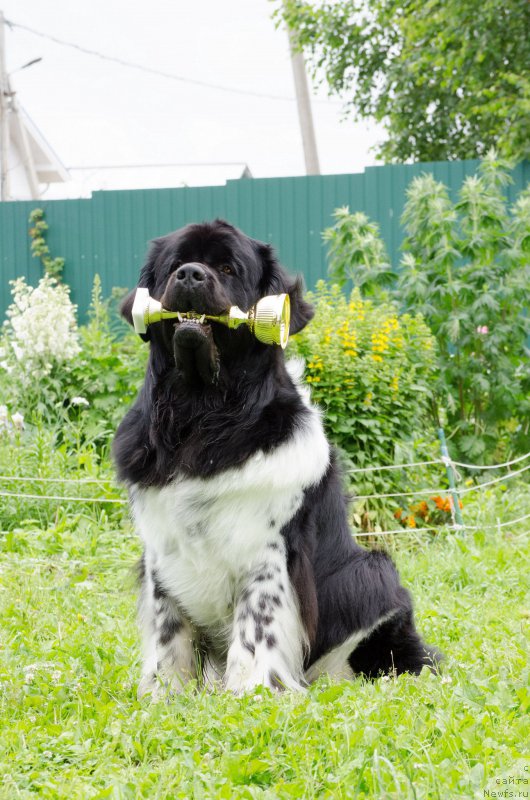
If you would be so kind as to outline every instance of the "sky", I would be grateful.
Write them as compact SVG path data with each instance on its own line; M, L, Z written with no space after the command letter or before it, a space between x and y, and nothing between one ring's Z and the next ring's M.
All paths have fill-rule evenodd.
M17 98L67 168L120 165L121 169L71 170L73 180L64 185L51 185L45 197L86 196L91 190L105 188L138 188L187 184L223 183L226 178L238 177L245 163L255 178L305 174L304 162L286 30L278 29L270 16L277 4L268 0L150 0L142 3L129 0L0 0L6 19L91 50L186 79L172 80L95 57L18 28L6 28L7 69ZM321 173L356 173L377 162L371 149L383 136L375 125L344 120L341 103L320 89L313 95L312 103ZM201 167L132 168L129 164L207 164ZM43 61L20 71L21 65L40 56Z

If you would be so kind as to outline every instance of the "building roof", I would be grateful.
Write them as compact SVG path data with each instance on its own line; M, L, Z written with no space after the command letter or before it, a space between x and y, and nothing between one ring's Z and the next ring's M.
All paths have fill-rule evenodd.
M23 138L25 135L32 158L38 182L45 184L68 181L70 177L68 171L38 128L21 105L17 102L17 111L8 115L10 144L20 155L20 160L24 163L23 155L25 151Z

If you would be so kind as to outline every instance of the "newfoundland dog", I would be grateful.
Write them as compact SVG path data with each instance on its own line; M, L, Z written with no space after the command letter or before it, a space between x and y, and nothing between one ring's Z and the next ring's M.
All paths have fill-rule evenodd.
M415 628L411 600L388 555L356 545L348 526L347 508L336 460L324 433L321 416L301 382L301 366L295 362L285 363L283 349L259 342L245 326L233 331L219 322L166 319L147 328L150 353L143 389L118 428L113 447L119 477L127 485L135 524L144 546L141 570L140 616L144 639L144 664L138 693L178 690L192 677L207 684L218 681L237 694L258 686L299 689L323 674L348 669L348 674L374 677L385 673L420 672L424 665L435 666L439 651L424 644ZM153 241L138 282L168 310L219 315L235 304L245 311L264 296L288 292L291 304L290 334L296 334L311 320L313 311L303 297L301 280L290 277L277 260L270 246L252 239L221 219L211 223L193 224ZM131 322L134 291L122 303L122 314Z

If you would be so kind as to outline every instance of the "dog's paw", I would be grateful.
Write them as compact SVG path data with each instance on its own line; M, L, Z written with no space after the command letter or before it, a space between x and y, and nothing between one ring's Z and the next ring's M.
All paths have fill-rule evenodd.
M143 675L138 685L137 692L137 699L140 700L147 696L153 697L156 691L157 683L157 678L155 673L151 673Z
M267 668L254 668L250 674L243 671L233 670L228 670L224 678L224 685L227 690L233 692L237 697L248 693L252 693L258 687L264 687L274 691L281 691L288 690L300 692L305 691L305 687L294 677L284 670L280 671Z
M158 674L151 674L143 676L139 683L137 691L137 699L140 700L148 696L153 702L163 700L167 701L184 691L186 685L190 679L185 679L178 676L174 676L169 680L164 678Z

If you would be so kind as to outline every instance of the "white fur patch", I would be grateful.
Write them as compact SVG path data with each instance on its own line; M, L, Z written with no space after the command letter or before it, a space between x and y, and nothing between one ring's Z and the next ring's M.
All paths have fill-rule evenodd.
M349 636L346 640L336 647L319 658L306 672L305 677L308 683L312 683L325 673L336 678L352 677L353 673L348 664L348 657L359 645L366 638L381 625L392 618L398 611L394 610L378 619L371 627L359 630Z
M280 645L281 631L274 633L286 664L270 663L275 648L257 648L253 666L248 669L246 654L236 654L234 615L236 601L255 569L271 562L271 544L280 548L285 566L284 542L279 530L294 516L301 504L304 490L321 479L329 464L329 449L318 410L308 407L308 414L290 439L268 454L258 451L240 467L227 470L211 478L178 478L163 488L130 486L131 504L137 529L145 545L148 562L156 565L157 579L164 590L178 602L188 618L226 649L229 645L236 664L231 674L241 666L241 676L230 680L242 688L257 683L274 669L280 680L297 684L298 678L291 674L300 660L303 637L297 606L286 572L282 576L285 593L284 621L285 637L292 638L290 657ZM152 638L146 636L146 673L153 663Z
M305 369L305 362L303 358L299 357L291 357L285 364L287 371L305 405L311 408L311 395L309 386L303 382L303 380Z

